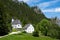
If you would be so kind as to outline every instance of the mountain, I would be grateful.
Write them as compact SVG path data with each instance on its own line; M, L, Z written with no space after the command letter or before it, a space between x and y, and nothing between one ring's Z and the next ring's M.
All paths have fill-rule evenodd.
M59 27L60 25L60 19L56 17L55 18L51 18L51 22L57 24Z
M4 9L4 13L10 16L11 20L12 18L16 19L20 19L20 20L22 23L24 25L28 23L36 24L40 22L42 19L46 18L45 15L41 12L42 11L35 7L30 7L25 3L22 1L23 2L19 2L16 0L0 0L0 5L3 5Z

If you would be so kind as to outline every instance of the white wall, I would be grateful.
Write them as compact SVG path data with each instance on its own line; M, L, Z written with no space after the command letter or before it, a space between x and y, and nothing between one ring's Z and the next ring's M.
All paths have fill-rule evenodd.
M34 28L31 24L25 31L28 33L33 33L34 32Z
M14 25L11 26L14 28L22 28L22 25L18 24Z
M14 20L15 19L12 19L12 23Z

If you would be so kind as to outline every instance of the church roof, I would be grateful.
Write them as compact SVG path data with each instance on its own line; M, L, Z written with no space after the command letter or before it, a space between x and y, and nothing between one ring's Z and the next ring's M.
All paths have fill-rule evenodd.
M13 21L12 24L21 24L20 20L17 19Z
M23 28L24 30L28 28L31 24L26 24Z

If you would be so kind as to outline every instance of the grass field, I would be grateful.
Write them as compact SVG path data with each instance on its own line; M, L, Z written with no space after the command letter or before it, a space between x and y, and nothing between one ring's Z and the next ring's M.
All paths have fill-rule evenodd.
M0 40L57 40L46 36L34 37L30 34L13 34L15 35L10 35L6 37L0 38Z

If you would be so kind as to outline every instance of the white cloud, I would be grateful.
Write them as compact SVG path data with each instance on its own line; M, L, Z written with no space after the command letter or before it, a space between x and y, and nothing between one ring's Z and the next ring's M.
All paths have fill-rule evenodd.
M17 1L22 1L27 2L31 0L19 0Z
M58 0L53 0L55 1L50 1L41 3L37 5L38 7L44 9L60 1Z
M51 9L47 9L41 11L45 12L60 12L60 8L55 8Z
M29 0L36 3L42 0Z
M19 1L23 1L27 3L28 1L28 3L32 2L36 2L34 3L41 1L39 0L17 0Z

